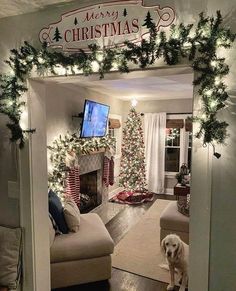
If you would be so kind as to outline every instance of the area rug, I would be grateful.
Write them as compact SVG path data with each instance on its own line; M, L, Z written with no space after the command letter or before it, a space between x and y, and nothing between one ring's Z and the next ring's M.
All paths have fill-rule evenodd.
M164 258L161 253L160 242L160 227L159 220L161 212L170 202L165 200L158 199L150 208L143 217L126 235L116 246L112 258L112 266L119 269L123 270L146 277L156 280L168 283L169 281L169 271L162 268L159 266L166 263Z
M129 191L121 191L116 195L112 197L109 201L123 204L136 205L141 204L145 202L149 202L153 200L154 196L154 194L150 192L141 192L137 191L133 192Z

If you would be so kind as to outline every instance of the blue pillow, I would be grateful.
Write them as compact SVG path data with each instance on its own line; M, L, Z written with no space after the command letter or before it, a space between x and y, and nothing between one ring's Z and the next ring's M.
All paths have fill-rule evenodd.
M51 189L48 194L49 202L49 211L56 223L60 231L64 234L68 233L69 229L68 228L65 220L63 211L63 207L59 198Z

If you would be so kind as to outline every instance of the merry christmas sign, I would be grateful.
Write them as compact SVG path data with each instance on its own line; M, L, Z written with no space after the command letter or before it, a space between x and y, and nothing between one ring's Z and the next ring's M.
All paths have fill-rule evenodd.
M86 49L88 45L95 42L102 47L114 47L115 45L122 46L125 40L136 42L138 42L148 34L150 24L154 23L158 30L162 27L167 27L171 25L175 18L174 10L170 7L160 7L159 5L151 6L144 6L142 0L130 0L126 1L121 1L102 4L86 7L68 12L62 15L60 20L57 22L49 24L47 27L42 29L39 34L39 38L42 43L47 42L49 47L57 47L61 48L65 51L76 51L80 49Z

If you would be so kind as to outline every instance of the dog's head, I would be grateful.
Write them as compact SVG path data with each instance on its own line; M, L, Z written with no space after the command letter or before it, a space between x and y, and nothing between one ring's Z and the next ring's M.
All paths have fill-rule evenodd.
M169 234L171 235L168 235L162 240L161 244L162 250L169 261L180 257L183 251L183 243L179 237L180 236L178 236L174 234Z

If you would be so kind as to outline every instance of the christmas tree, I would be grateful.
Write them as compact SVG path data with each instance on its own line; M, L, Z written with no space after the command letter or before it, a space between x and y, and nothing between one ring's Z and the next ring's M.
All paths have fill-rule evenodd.
M119 182L122 187L127 191L141 191L145 192L146 182L145 164L144 149L144 145L142 125L140 114L137 113L134 107L132 107L128 115L128 117L123 130L122 155L121 159L120 178Z
M58 27L56 27L53 40L55 40L57 42L61 39L62 39L61 35L59 31Z
M154 27L152 26L155 25L152 18L151 19L151 15L149 11L148 11L145 19L144 20L144 24L141 26L145 26L148 28Z

